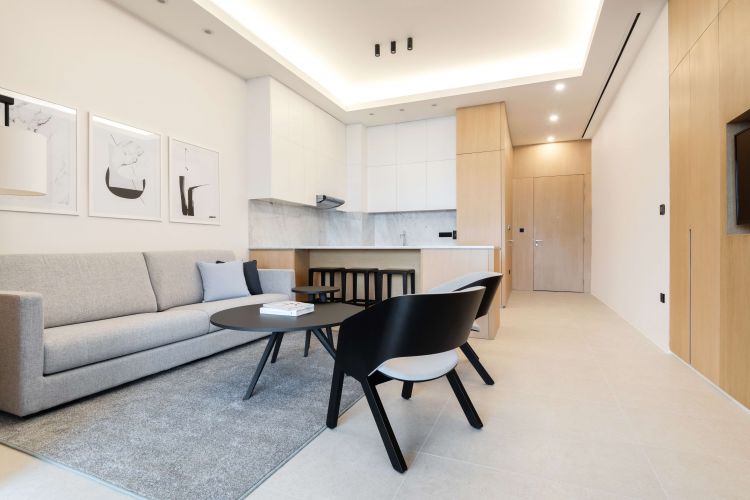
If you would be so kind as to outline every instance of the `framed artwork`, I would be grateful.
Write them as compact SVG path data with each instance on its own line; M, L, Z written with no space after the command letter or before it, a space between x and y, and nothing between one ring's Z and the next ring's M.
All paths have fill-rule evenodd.
M47 138L47 194L43 196L20 196L0 195L0 210L35 212L74 215L78 215L77 196L77 110L0 88L0 94L6 95L15 99L15 103L10 108L10 126L41 134Z
M169 150L170 165L169 169L170 221L177 222L220 225L220 199L219 156L217 152L171 138Z
M162 220L161 211L161 135L142 130L97 116L90 116L89 161L89 216L149 220Z

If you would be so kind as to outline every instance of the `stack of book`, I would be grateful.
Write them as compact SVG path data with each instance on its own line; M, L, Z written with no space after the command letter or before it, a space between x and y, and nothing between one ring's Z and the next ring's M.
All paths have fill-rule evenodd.
M299 302L295 301L280 301L278 302L268 303L263 305L260 309L260 313L263 314L287 316L299 316L314 312L314 305L310 303Z

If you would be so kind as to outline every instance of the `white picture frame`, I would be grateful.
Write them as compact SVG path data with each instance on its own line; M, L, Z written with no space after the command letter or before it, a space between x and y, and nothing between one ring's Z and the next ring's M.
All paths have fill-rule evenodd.
M216 225L221 225L221 190L218 152L170 137L169 144L169 209L171 222Z
M7 211L44 213L66 215L78 215L78 174L77 141L78 113L75 109L1 88L0 94L14 98L15 102L10 108L10 126L41 134L47 138L47 194L42 196L22 196L0 195L0 210Z
M97 217L157 221L163 221L161 201L162 181L161 157L162 138L160 134L132 127L94 114L89 114L89 216Z

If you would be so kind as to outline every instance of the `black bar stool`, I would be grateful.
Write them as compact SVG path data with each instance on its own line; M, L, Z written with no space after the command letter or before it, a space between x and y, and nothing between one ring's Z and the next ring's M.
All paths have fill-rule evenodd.
M333 300L333 295L340 290L338 287L330 286L300 286L292 288L291 292L308 295L307 301L316 304L330 302ZM306 334L304 352L304 357L308 356L312 332L311 330L307 330ZM334 342L331 328L326 328L326 334L331 345L334 345ZM278 351L278 348L275 348L271 363L275 362ZM326 298L329 293L331 295L331 299ZM278 341L277 347L281 344Z
M345 268L341 267L311 267L308 271L308 285L312 286L316 285L315 280L315 275L320 273L320 286L336 286L335 277L336 274L340 274L341 278L341 298L336 298L334 294L330 297L332 302L344 302L347 294L347 288Z
M369 307L379 301L377 295L378 275L379 269L375 268L346 268L344 271L344 275L352 274L352 299L346 300L346 294L342 294L346 303L359 306ZM364 276L364 298L360 298L358 295L358 276L360 275ZM373 277L376 293L376 297L370 297L370 277Z
M417 293L415 284L416 278L416 273L414 269L402 269L390 268L388 269L383 269L378 272L378 277L377 281L378 285L378 294L383 298L392 298L392 278L395 274L401 276L402 282L402 295L413 294ZM382 297L382 291L383 279L384 275L386 279L387 291L386 297ZM410 291L408 291L410 285Z

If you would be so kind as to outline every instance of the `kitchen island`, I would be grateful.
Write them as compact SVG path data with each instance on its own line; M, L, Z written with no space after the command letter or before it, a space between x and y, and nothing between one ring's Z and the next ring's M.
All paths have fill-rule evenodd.
M471 272L482 271L492 271L499 268L499 249L491 246L468 246L447 245L443 246L308 246L292 248L251 248L249 252L250 259L257 260L259 268L283 268L294 269L298 286L307 285L309 267L339 267L410 268L416 270L416 282L417 292L425 291L441 283ZM491 339L495 337L499 327L500 301L499 292L493 303L490 314L479 320L481 331L472 336ZM400 294L401 288L398 278L394 278L394 295ZM352 287L348 286L350 297Z

